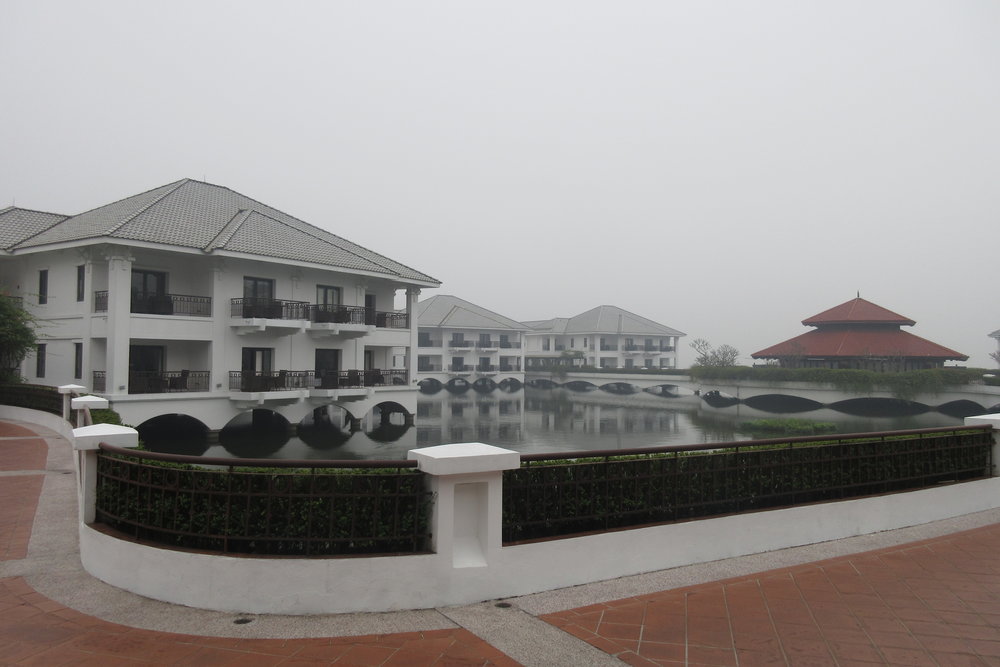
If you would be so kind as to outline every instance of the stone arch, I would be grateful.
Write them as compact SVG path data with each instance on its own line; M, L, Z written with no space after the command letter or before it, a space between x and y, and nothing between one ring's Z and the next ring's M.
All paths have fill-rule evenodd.
M175 413L168 413L149 418L136 427L140 439L148 450L155 451L168 451L174 454L196 456L203 455L209 446L209 427L200 420L190 415Z
M293 431L292 427L287 418L278 412L265 408L254 408L232 418L219 432L219 442L227 452L238 458L258 458L270 456L279 450L286 444Z

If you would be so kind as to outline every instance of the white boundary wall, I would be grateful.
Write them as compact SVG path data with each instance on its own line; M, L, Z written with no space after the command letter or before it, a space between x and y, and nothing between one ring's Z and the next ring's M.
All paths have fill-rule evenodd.
M306 559L235 557L168 550L124 541L94 530L84 518L80 524L81 559L86 570L109 584L155 599L201 608L250 613L314 614L440 607L518 595L657 570L889 530L1000 507L1000 477L910 492L708 519L506 547L500 545L500 471L517 466L517 453L473 442L411 451L420 468L432 476L436 496L432 528L435 552L427 555ZM966 423L991 423L1000 430L1000 414L969 419ZM82 503L90 504L89 489L82 488Z

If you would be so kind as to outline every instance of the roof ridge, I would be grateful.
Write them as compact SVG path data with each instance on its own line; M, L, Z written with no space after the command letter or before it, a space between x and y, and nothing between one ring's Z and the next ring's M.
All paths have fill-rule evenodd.
M236 232L246 221L254 209L238 209L237 213L223 227L210 242L203 247L203 251L210 252L218 247L224 247L227 242L232 239ZM225 240L219 241L225 236Z
M52 213L30 209L22 209L18 207L11 206L0 212L5 214L11 211L24 211L49 215L62 217L51 224L9 245L4 247L4 250L9 251L35 237L44 233L72 217L67 215Z
M183 179L180 181L176 182L176 186L169 189L161 195L155 198L135 212L131 215L125 217L121 222L105 231L103 235L106 236L114 233L143 213L148 210L154 205L159 203L168 196L174 193L191 179Z

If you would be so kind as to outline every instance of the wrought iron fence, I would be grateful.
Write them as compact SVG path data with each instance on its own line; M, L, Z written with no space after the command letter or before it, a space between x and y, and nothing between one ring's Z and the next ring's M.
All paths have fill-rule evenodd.
M214 459L139 452L103 445L98 453L96 521L139 540L168 546L243 554L282 555L410 554L426 552L429 545L429 512L431 497L424 484L424 474L414 469L414 461L331 461L241 460L236 467L232 459ZM204 469L204 465L227 466L223 469Z
M134 314L150 314L212 317L212 301L211 297L143 292L131 292L130 312ZM107 312L109 294L107 290L94 292L94 312Z
M308 302L253 297L231 299L231 316L242 318L287 319L307 319Z
M93 391L97 393L106 393L106 371L93 371L93 378L92 383Z
M522 468L504 472L503 539L508 542L680 520L930 487L940 484L991 476L993 437L989 426L977 426L740 442L681 447L521 456Z
M210 391L210 371L198 371L182 370L177 371L145 372L133 371L129 373L129 385L128 392L132 394L155 393L191 392Z
M229 385L230 391L253 392L279 391L310 388L314 386L314 371L293 371L281 370L279 371L230 371L229 376L230 380Z
M20 407L38 410L62 416L63 404L63 398L54 387L42 385L20 384L6 384L0 386L0 404Z

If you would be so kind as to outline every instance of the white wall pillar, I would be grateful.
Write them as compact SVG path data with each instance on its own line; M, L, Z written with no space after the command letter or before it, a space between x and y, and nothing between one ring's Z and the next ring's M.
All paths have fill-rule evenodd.
M133 448L138 446L138 434L136 430L128 427L109 424L98 424L73 429L73 447L76 455L75 460L79 515L80 523L89 524L94 523L96 512L97 470L97 451L101 443L122 447Z
M125 250L108 254L108 300L107 323L106 382L105 392L110 395L128 393L128 374L131 314L131 271L133 259Z
M993 476L1000 476L1000 414L985 415L966 417L963 423L968 426L986 424L991 424L993 429L993 434L994 444L992 450L993 472Z
M520 467L520 456L517 452L479 443L463 443L416 449L408 452L408 458L417 461L419 470L431 476L430 489L435 495L431 526L432 548L444 562L455 568L487 567L499 557L502 541L502 471Z
M409 338L410 340L405 357L407 370L407 385L412 386L417 380L418 329L418 312L417 308L418 300L421 290L417 288L407 288L406 293L406 311L408 319L410 334Z

